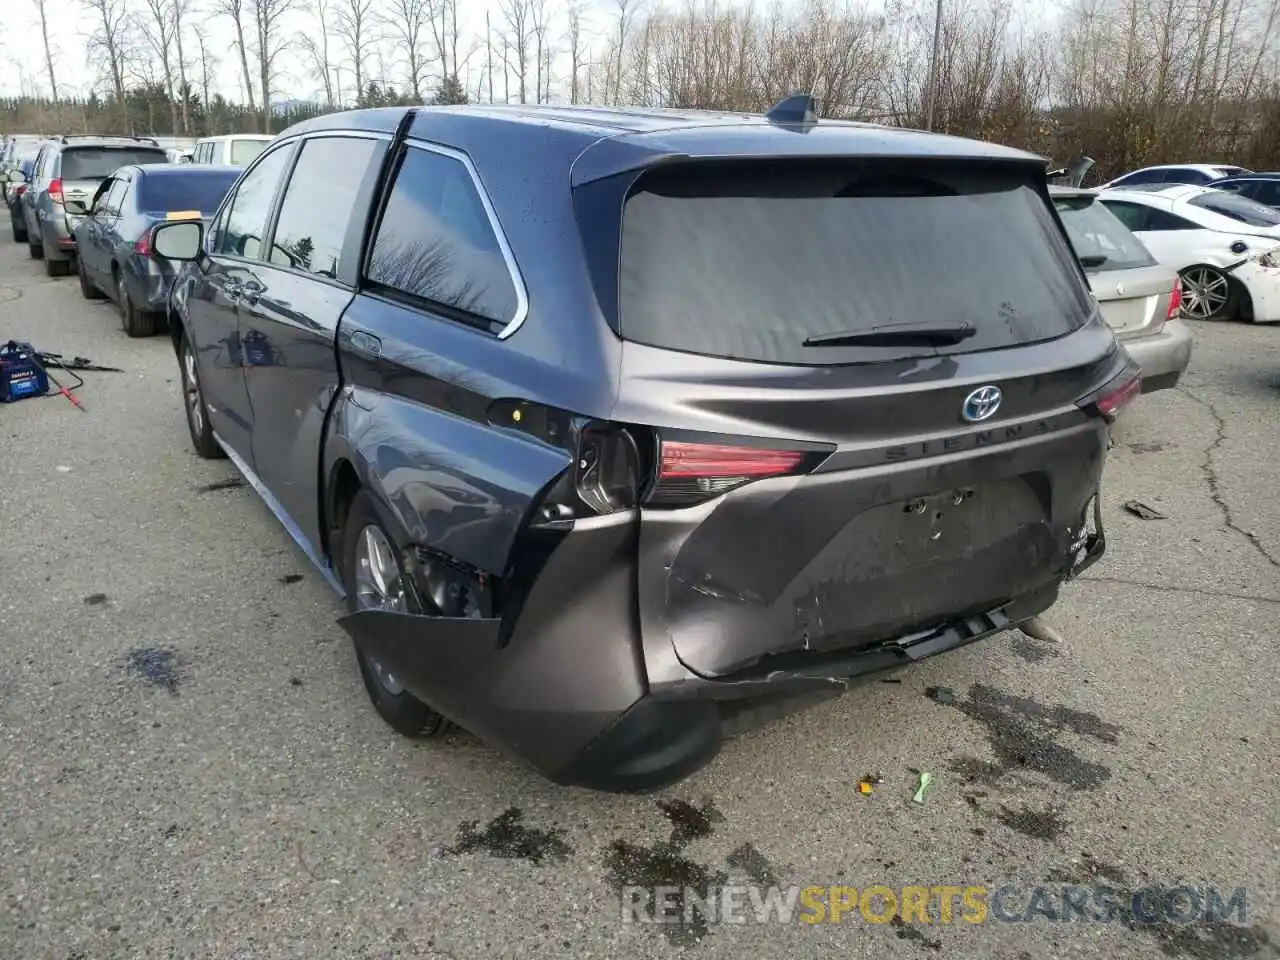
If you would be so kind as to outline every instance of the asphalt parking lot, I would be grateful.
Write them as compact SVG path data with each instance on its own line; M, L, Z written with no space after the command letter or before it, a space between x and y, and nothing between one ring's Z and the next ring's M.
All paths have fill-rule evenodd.
M340 605L229 463L197 460L186 435L173 352L166 338L128 341L111 304L84 302L73 279L50 280L19 244L0 244L0 337L126 369L124 373L84 373L84 413L55 397L0 408L0 958L271 957L701 957L1220 958L1277 956L1280 825L1277 640L1280 636L1280 327L1197 326L1196 351L1183 388L1142 398L1120 424L1103 485L1110 551L1049 613L1062 643L1011 634L942 657L730 743L712 766L659 796L614 796L556 787L465 734L416 743L394 736L366 701L349 643L334 621ZM1247 916L1213 924L1054 922L1043 914L1029 922L871 923L855 910L838 923L623 924L618 889L625 884L701 884L740 876L787 885L986 885L1107 885L1123 895L1151 886L1247 891ZM910 801L921 769L936 776L921 805ZM1121 507L1136 499L1165 517L1142 520ZM885 779L866 797L855 784L876 771Z

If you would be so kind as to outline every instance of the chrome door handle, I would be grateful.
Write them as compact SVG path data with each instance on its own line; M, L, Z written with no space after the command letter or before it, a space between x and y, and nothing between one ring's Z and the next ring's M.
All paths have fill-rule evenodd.
M381 356L382 344L378 337L363 331L355 331L350 334L349 341L352 348L375 357Z
M248 303L252 305L257 303L265 289L261 284L256 281L251 280L245 282L240 289L243 299Z

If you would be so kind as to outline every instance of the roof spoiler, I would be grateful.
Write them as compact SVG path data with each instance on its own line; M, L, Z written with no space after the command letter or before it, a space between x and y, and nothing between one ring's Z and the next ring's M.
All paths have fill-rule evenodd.
M779 124L814 124L818 122L817 107L815 99L809 94L795 94L781 100L766 112L765 117L769 122Z

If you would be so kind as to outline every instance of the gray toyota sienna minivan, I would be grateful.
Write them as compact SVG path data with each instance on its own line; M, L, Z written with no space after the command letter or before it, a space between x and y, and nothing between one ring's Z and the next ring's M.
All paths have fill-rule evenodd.
M344 619L370 696L385 720L405 734L437 732L448 718L531 763L554 780L613 790L649 789L681 778L714 758L727 730L845 689L850 679L950 650L1023 623L1053 604L1063 583L1103 553L1097 495L1112 418L1140 389L1137 370L1103 321L1047 192L1044 160L1009 148L908 130L816 119L806 96L758 116L698 112L526 106L387 109L332 114L290 127L249 166L208 228L195 221L160 226L152 242L158 255L187 262L169 310L192 440L201 456L229 455L350 607ZM334 168L355 186L334 195Z

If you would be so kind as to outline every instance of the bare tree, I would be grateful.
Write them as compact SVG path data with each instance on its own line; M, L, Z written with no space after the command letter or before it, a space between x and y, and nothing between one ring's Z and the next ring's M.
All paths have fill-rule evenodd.
M35 0L40 24L44 56L49 80L52 100L58 100L58 94L54 64L54 58L49 38L48 25L46 11L46 0Z
M549 83L550 78L549 59L550 50L547 41L547 36L551 13L547 0L528 0L529 20L534 42L534 52L536 65L535 90L535 102L544 103L544 81ZM548 94L545 99L550 99Z
M312 72L322 82L326 106L332 111L338 104L335 94L335 85L329 45L330 30L329 26L330 8L330 0L315 0L314 8L318 25L318 36L314 36L312 32L305 30L299 33L297 40L302 53Z
M129 53L129 13L124 0L83 0L94 18L94 28L89 39L89 50L108 74L116 101L123 108L125 101L125 76Z
M191 135L190 106L190 86L188 82L187 62L184 50L184 34L190 0L171 0L178 81L181 92L180 105L183 135Z
M486 58L487 62L486 69L486 73L488 89L488 103L493 104L493 51L490 13L487 9L485 15L485 38Z
M527 83L529 60L534 37L533 28L533 7L537 0L500 0L499 7L505 26L502 32L505 42L504 65L510 73L513 69L517 78L519 100L521 104L527 103Z
M461 70L464 58L459 52L459 46L461 42L457 16L457 0L427 0L429 24L434 42L441 75L441 86L459 87Z
M171 129L176 132L179 128L178 109L175 85L175 74L173 66L175 29L177 21L171 0L144 0L147 16L143 31L153 58L160 65L162 82L169 101L171 120Z
M366 63L370 54L370 48L375 42L376 15L373 0L337 0L336 33L345 50L352 67L357 94L357 102L362 102L366 96L367 76Z
M570 104L579 103L579 76L582 65L583 51L582 21L583 5L582 0L570 0L566 10L567 24L566 40L568 44L570 64Z
M392 34L405 56L407 78L415 104L425 101L424 88L428 63L423 49L424 35L430 20L430 0L390 0L390 12L389 21Z
M248 48L246 42L246 25L250 14L246 7L246 0L218 0L217 10L232 20L235 32L235 47L239 57L246 99L251 113L256 111L253 83L249 63Z
M271 100L271 85L276 72L276 66L280 55L287 46L283 22L293 5L293 0L248 0L252 14L255 33L255 44L262 102L262 133L270 132Z
M210 92L214 63L213 58L206 44L204 31L197 31L197 39L200 61L200 76L201 98L207 119L211 107ZM203 132L207 135L214 132L206 128Z

